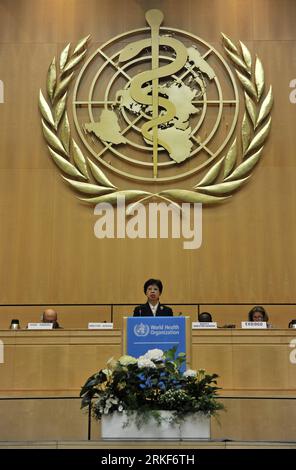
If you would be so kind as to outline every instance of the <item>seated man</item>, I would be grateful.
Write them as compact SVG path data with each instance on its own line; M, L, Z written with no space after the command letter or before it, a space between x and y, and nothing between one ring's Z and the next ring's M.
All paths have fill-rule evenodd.
M51 309L47 309L43 312L42 317L42 322L45 323L53 323L53 329L56 329L61 328L58 323L57 320L57 313L55 310Z
M201 322L205 322L209 323L212 322L212 317L210 313L208 312L203 312L198 315L198 321Z
M147 297L147 303L139 306L135 307L133 316L173 316L173 312L171 308L164 305L160 304L159 299L163 289L162 281L155 279L150 279L145 282L144 287L144 292Z

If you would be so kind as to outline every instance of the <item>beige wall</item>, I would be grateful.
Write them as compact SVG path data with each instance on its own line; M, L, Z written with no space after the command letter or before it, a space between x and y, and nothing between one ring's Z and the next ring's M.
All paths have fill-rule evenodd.
M296 253L296 221L295 106L289 103L289 81L296 77L295 63L296 51L296 3L292 0L211 0L211 9L208 0L195 1L93 0L1 0L0 5L0 77L5 87L5 103L0 106L0 304L131 303L143 302L142 286L145 279L152 276L161 278L165 285L163 302L216 302L295 303ZM180 240L97 240L93 233L94 217L92 208L84 206L60 177L59 172L50 159L42 135L37 104L39 88L44 88L47 69L53 57L70 41L74 43L90 33L94 43L99 44L118 34L144 25L143 12L153 6L164 10L166 24L189 31L212 43L221 51L220 30L236 41L243 40L253 53L257 52L265 65L266 83L272 83L275 97L272 131L262 159L249 182L225 204L203 210L203 246L195 251L183 250ZM232 309L228 320L236 320L236 312Z

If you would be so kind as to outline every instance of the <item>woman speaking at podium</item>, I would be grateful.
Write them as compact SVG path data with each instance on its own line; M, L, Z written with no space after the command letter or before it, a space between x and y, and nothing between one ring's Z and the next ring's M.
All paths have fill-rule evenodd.
M138 316L173 316L173 312L171 308L167 306L160 304L159 300L161 293L162 295L163 286L161 281L156 279L150 279L145 282L144 287L144 292L147 297L147 301L146 304L138 305L140 306L135 307L133 316L137 317Z

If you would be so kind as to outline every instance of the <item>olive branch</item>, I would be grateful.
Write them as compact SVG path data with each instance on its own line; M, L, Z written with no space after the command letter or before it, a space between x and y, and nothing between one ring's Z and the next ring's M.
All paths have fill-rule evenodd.
M273 102L272 86L263 97L265 83L264 70L261 61L257 56L253 67L251 53L247 47L240 41L240 51L227 36L222 33L224 50L233 63L238 78L244 91L245 111L241 127L242 160L238 165L238 146L237 137L233 141L227 153L209 170L201 181L194 187L195 191L180 190L176 189L164 191L159 193L175 199L190 202L199 202L207 204L212 204L226 199L250 178L252 170L260 159L264 145L269 133L271 125L271 119L270 115Z
M41 89L39 93L39 106L42 116L41 120L43 133L52 159L56 165L66 176L61 177L75 190L93 197L80 199L87 202L107 202L114 204L117 200L117 196L124 196L127 201L132 201L139 197L148 196L152 193L137 190L119 191L109 180L99 166L92 162L89 158L85 158L79 146L71 136L68 114L66 108L69 87L74 76L74 71L80 64L86 55L88 36L79 41L71 55L70 50L71 45L69 44L64 48L60 55L58 65L54 57L50 65L47 75L47 96L48 100L46 100Z

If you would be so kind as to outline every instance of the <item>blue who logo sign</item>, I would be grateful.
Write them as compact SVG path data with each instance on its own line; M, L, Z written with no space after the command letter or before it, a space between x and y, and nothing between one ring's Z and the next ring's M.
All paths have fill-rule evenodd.
M154 349L159 349L166 351L177 345L177 353L182 352L186 354L186 321L185 317L129 317L127 320L126 342L127 346L127 354L136 357L143 355L149 350ZM185 363L182 369L185 370Z

